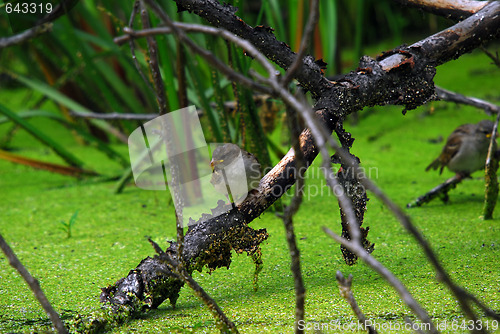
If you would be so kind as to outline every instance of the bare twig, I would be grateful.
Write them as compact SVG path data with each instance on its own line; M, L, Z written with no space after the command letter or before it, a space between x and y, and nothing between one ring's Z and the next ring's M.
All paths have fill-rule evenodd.
M154 85L154 89L157 100L158 106L159 115L163 115L167 113L169 108L169 105L159 67L158 58L158 46L156 41L153 36L146 36L146 40L148 45L149 57L150 58L149 63ZM140 0L140 4L139 9L142 23L144 28L148 29L151 28L150 24L149 15L145 7L142 0Z
M319 19L319 0L312 0L310 7L310 10L308 20L306 24L301 42L300 48L293 63L291 65L286 72L284 77L282 81L283 86L287 86L288 84L293 78L296 72L302 65L303 59L305 55L315 28Z
M413 235L417 242L422 248L425 254L436 271L437 278L447 286L453 294L460 305L464 314L476 324L477 318L469 303L472 295L459 286L454 283L449 275L443 267L436 255L432 249L429 243L420 232L412 223L410 218L376 186L368 179L363 179L362 181L364 185L376 195L395 215L406 230ZM489 312L489 314L494 314L494 312Z
M136 69L148 88L149 88L151 92L156 95L156 94L150 82L146 77L138 61L135 50L135 46L133 38L129 38L128 40L132 58L132 60L136 68ZM140 0L135 0L134 4L130 18L128 24L128 28L124 26L124 31L132 30L133 25L135 18L137 14L140 10ZM131 35L126 35L129 36Z
M369 334L377 334L376 329L368 323L367 324L367 319L359 307L352 292L351 288L353 276L349 274L348 279L344 277L341 271L337 271L336 275L336 279L339 287L340 295L348 302L357 318L360 324L365 325L367 328Z
M341 237L326 227L322 227L323 231L337 242L342 244L353 252L368 265L385 279L399 294L401 298L422 322L429 324L431 333L438 333L438 332L427 313L413 297L401 281L391 272L370 254L359 244Z
M491 115L500 113L500 106L496 105L492 103L478 98L472 97L468 97L436 86L436 89L435 89L437 97L442 100L447 101L468 105L484 110L486 114Z
M104 113L86 112L82 112L71 110L69 115L82 118L104 119L109 120L151 120L159 116L157 114L134 114L120 113L116 112L108 113L102 114Z
M22 43L37 36L52 30L52 23L47 23L35 26L20 33L9 37L4 37L0 38L0 50L4 48Z
M18 44L33 38L39 35L52 30L52 24L51 22L64 15L69 10L77 4L79 0L64 0L55 5L49 13L35 23L33 27L13 36L8 37L0 38L0 49L10 46Z
M480 47L480 48L493 62L496 66L500 68L500 59L498 53L498 51L496 51L495 55L488 50L483 46Z
M232 69L207 50L199 46L195 43L181 30L177 28L166 14L157 3L151 0L145 0L151 8L158 16L176 35L184 43L194 52L199 54L213 66L217 68L231 80L239 82L247 86L252 89L266 93L271 92L267 88L257 83ZM245 45L251 45L248 41L238 38L234 35L222 29L208 27L199 25L200 32L202 32L217 35L229 40L243 48L242 43Z
M43 292L37 279L34 278L22 264L14 253L10 247L3 238L0 234L0 247L8 259L11 266L15 268L27 283L37 299L48 315L58 332L59 333L68 333L58 314L52 307L50 303L47 298Z
M150 242L162 261L167 264L168 268L193 290L196 296L200 298L204 302L209 310L215 318L217 327L220 329L221 333L238 333L236 326L227 318L222 310L210 296L192 277L186 270L184 266L167 253L162 250L160 246L156 244L153 240L149 238L149 242Z
M294 277L295 294L296 298L295 317L295 333L303 333L303 329L299 328L298 324L304 320L305 292L305 288L301 272L300 257L300 252L298 248L294 231L293 220L293 216L298 210L303 199L305 162L303 153L300 147L300 137L301 131L297 112L293 109L287 108L287 116L293 147L295 153L296 169L295 171L296 183L295 193L289 205L284 211L283 220L291 258L291 270Z
M133 30L131 26L128 27L124 27L123 31L126 35L119 36L114 38L112 41L118 45L121 45L128 41L134 39L154 35L172 34L172 29L168 27L156 27L147 29L137 30ZM200 32L197 25L189 24L181 22L172 22L175 26L182 30L186 32Z

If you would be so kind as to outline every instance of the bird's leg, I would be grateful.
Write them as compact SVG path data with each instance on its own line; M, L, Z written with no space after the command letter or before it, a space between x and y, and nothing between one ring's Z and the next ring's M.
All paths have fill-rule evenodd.
M226 174L224 169L221 169L221 170L226 188L227 192L227 197L233 209L235 209L235 205L233 197L231 192Z
M447 204L449 200L448 190L446 190L439 196L443 203Z
M456 174L455 178L459 181L462 181L463 179L470 178L470 174L466 173L459 173L461 172L457 173Z

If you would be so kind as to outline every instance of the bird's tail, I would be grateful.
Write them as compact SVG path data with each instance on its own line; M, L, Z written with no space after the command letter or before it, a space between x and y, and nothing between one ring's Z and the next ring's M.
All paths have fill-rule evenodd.
M425 170L425 171L429 171L431 169L435 170L439 168L441 164L440 163L439 158L435 159L431 164L429 164Z
M431 169L435 170L439 168L440 168L440 173L441 175L444 168L444 165L442 165L440 160L438 156L431 164L429 164L425 170L425 171L429 171Z

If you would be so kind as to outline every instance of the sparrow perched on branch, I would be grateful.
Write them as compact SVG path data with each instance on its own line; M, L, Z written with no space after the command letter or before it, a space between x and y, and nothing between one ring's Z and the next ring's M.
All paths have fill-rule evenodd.
M435 170L440 168L440 175L446 165L450 171L452 171L462 177L465 177L478 170L484 168L489 146L490 140L494 125L493 121L487 120L483 120L476 124L465 124L460 126L453 131L447 139L447 141L441 153L426 169L426 171L431 169Z
M213 173L210 182L215 188L217 192L224 194L231 200L231 196L234 202L238 203L246 197L247 193L256 188L257 190L261 176L260 165L255 156L234 144L228 143L218 147L213 151L212 158L210 163L213 169Z

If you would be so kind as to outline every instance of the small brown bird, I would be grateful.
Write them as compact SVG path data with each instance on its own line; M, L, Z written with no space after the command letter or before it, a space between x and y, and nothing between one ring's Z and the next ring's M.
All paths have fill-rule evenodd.
M483 120L476 124L465 124L460 126L453 131L447 139L447 141L441 153L426 169L426 171L431 169L435 170L440 168L440 175L446 165L450 171L457 174L461 177L466 177L478 170L484 168L492 131L495 123L489 120Z
M211 165L213 169L213 173L210 182L215 188L217 192L221 193L229 197L229 192L233 199L236 204L240 203L252 189L257 189L261 176L260 165L255 156L234 144L228 143L218 147L213 151Z

